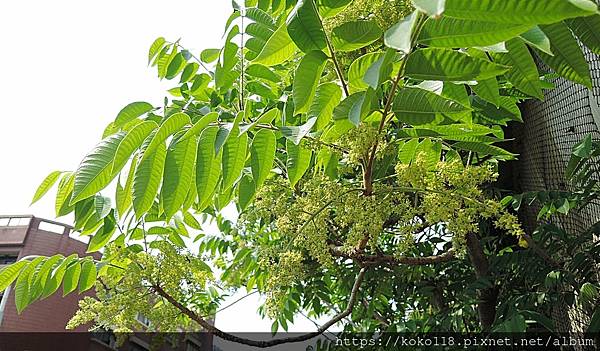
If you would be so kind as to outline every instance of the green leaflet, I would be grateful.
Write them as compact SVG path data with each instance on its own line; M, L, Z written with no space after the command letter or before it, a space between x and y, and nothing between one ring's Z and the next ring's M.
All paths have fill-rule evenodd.
M311 51L304 56L295 72L293 84L293 89L292 93L294 102L295 110L294 114L304 113L307 112L315 94L317 86L321 77L322 72L328 59L326 55L321 51Z
M32 301L32 297L34 293L31 288L32 288L31 284L37 267L45 261L46 257L36 257L23 268L20 273L15 284L15 303L17 311L20 314Z
M372 52L374 53L369 53L362 56L353 61L348 70L348 84L350 88L352 93L366 89L369 85L365 83L363 79L365 75L371 66L386 54L382 52Z
M96 280L97 271L95 263L90 259L85 259L82 263L82 267L78 287L79 285L79 293L85 292L93 287Z
M416 125L429 123L434 120L436 114L449 114L447 115L459 114L470 111L470 109L452 100L447 99L429 91L418 88L410 88L406 88L400 89L394 101L392 110L398 119L403 122Z
M537 67L526 45L518 37L505 43L509 53L503 54L492 54L496 62L512 67L509 71L505 73L506 79L514 85L519 90L531 96L541 99L543 98L542 88Z
M154 121L146 121L137 125L129 131L119 144L115 153L114 160L112 166L112 173L115 174L119 172L130 158L134 151L138 149L153 130L155 130L158 126Z
M540 28L539 26L535 26L525 33L521 34L520 38L528 44L533 47L552 56L554 55L551 49L550 39L546 35Z
M431 48L417 50L410 54L407 61L405 70L407 75L415 79L429 80L456 81L484 80L495 77L507 71L510 67L500 65L481 59L472 57L468 55L454 50Z
M30 262L25 260L21 260L23 261L18 261L5 267L0 270L0 292L4 292L12 283L19 275L20 271Z
M341 88L336 83L328 82L319 85L316 90L315 96L309 109L307 115L310 117L317 117L317 120L315 124L315 130L320 131L330 122L332 117L334 108L338 105L341 100L342 94Z
M317 0L316 2L319 13L322 18L326 18L334 16L346 8L353 0Z
M124 187L121 187L120 181L117 184L117 190L115 198L116 202L116 209L119 217L123 217L126 211L130 208L132 204L132 200L133 182L139 158L135 157L131 162Z
M167 219L171 218L175 213L179 211L187 196L195 170L197 142L197 138L188 138L185 140L174 140L167 151L162 185L161 190L161 196L162 206Z
M404 54L408 54L412 50L413 40L413 34L419 15L418 11L414 11L412 14L404 18L385 32L384 37L384 43L387 47L395 49Z
M61 171L53 171L44 179L37 189L35 193L31 202L31 204L32 204L36 202L46 194L50 189L57 181L62 173Z
M323 50L327 45L327 41L325 33L322 27L320 19L314 4L314 0L298 0L296 6L289 16L287 23L287 31L290 37L295 43L300 50L306 53L312 50Z
M166 40L162 37L158 37L152 44L149 50L148 57L148 64L150 64L150 63L153 59L160 51L164 46L166 42Z
M211 126L205 129L200 136L197 149L196 170L196 184L199 201L201 205L205 204L207 200L209 200L214 193L218 182L221 171L221 165L220 158L215 153L215 141L219 127Z
M204 49L200 54L200 58L202 62L206 63L210 63L216 61L219 57L220 53L220 49Z
M505 0L500 1L494 0L480 0L476 1L468 0L446 0L444 15L450 17L474 20L479 20L484 19L487 21L512 24L545 24L558 22L568 18L593 15L597 10L597 5L593 2L589 0L549 0L539 1Z
M116 229L116 224L113 212L112 214L104 218L102 226L98 230L92 237L89 242L87 252L89 253L98 251L108 243L112 237Z
M267 67L260 64L251 64L246 68L245 72L249 75L254 77L268 80L277 83L281 81L281 77L277 74Z
M114 127L119 128L138 117L153 110L154 108L150 103L144 102L133 102L124 107L118 114L114 122Z
M73 205L70 204L70 200L73 192L74 180L75 178L73 172L65 172L62 177L59 183L56 197L55 202L55 206L56 216L59 217L65 215L69 213L73 210Z
M424 26L419 37L419 43L433 47L453 48L462 47L481 47L495 44L509 40L531 29L532 25L526 24L511 24L479 21L483 19L469 20L446 17L438 19L429 19Z
M152 138L148 146L146 147L142 157L142 161L147 157L155 152L156 148L160 145L164 145L165 140L170 136L180 130L185 126L191 124L191 121L188 115L184 113L176 113L165 120L160 126L157 131Z
M238 204L242 212L246 208L252 199L254 195L255 191L255 185L251 175L244 174L240 180L240 183L238 187Z
M305 124L298 126L281 126L280 130L283 136L294 143L295 145L299 145L301 140L308 134L316 122L317 118L315 117L310 117Z
M222 187L224 191L229 189L237 180L240 176L244 167L247 156L248 135L244 133L240 135L237 128L228 139L223 148L222 163L222 172L223 176Z
M592 83L588 64L577 41L573 36L567 25L561 22L549 25L540 26L541 28L551 41L551 49L555 56L552 56L540 51L539 54L543 61L557 73L563 77L570 80L583 85L591 89Z
M79 279L81 272L81 263L77 260L66 269L63 280L63 297L72 292L77 288Z
M285 25L281 25L268 40L259 54L253 61L253 63L258 63L267 66L272 66L283 63L293 56L296 50L296 46L288 34L287 28Z
M297 145L287 139L286 143L287 159L286 163L289 182L292 187L299 181L309 168L312 155L312 150L304 148L301 144Z
M253 177L255 181L255 185L256 189L260 188L268 176L272 168L276 149L276 137L273 131L265 129L260 129L254 136L251 148L251 168Z
M600 15L596 14L596 15L571 19L566 21L570 29L574 32L584 45L588 48L593 52L600 55Z
M347 120L357 127L363 119L369 114L371 110L372 100L374 96L374 90L370 88L368 90L352 94L342 101L333 111L333 119L336 121L343 120Z
M487 101L488 101L498 107L500 96L498 83L496 78L490 78L485 80L480 80L477 85L470 85L471 89L479 96Z
M331 37L332 44L337 51L351 51L359 49L372 43L381 37L383 33L377 24L371 21L354 21L352 22L347 22L333 29Z
M166 154L166 147L164 142L156 146L154 151L150 155L146 150L145 155L141 160L135 172L133 183L133 206L137 219L141 218L152 206L162 179Z
M112 165L118 146L125 137L125 132L120 132L110 136L100 142L83 160L76 171L74 181L73 194L70 201L73 204L83 199L90 197L108 185L116 175L112 171Z

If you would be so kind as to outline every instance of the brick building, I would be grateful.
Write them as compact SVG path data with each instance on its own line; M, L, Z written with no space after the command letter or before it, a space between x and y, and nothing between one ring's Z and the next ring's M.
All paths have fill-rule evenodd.
M73 331L78 333L66 333L65 327L70 318L74 315L78 307L78 301L85 296L93 296L94 292L90 290L82 294L73 293L63 297L60 291L43 300L34 302L19 315L16 310L14 295L10 287L5 291L0 293L0 345L8 348L3 350L21 349L36 350L64 350L64 345L68 344L70 350L87 350L91 351L112 350L141 351L150 349L152 335L140 333L130 336L129 340L119 347L115 347L115 337L110 333L85 333L90 326L81 326ZM29 255L41 255L48 256L59 254L66 256L75 253L81 256L86 256L87 244L69 236L72 230L72 226L28 215L26 216L0 216L0 268ZM212 336L204 333L168 335L171 341L178 340L176 347L168 346L161 347L160 351L189 351L212 350ZM33 333L47 333L28 337L22 332ZM144 317L140 315L140 323L144 326ZM101 258L96 252L95 258Z

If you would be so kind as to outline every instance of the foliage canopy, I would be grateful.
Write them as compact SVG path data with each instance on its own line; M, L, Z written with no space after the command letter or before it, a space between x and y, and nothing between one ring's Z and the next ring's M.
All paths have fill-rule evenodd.
M534 259L535 240L523 231L510 206L514 198L503 199L493 188L499 164L518 156L502 148L505 125L522 121L517 103L527 99L542 99L556 74L591 88L590 74L578 40L594 52L600 52L598 7L590 0L411 0L248 0L243 4L233 3L234 11L227 21L224 46L193 54L176 41L159 38L149 47L148 60L160 77L174 83L162 105L138 101L125 106L104 131L102 140L74 172L53 172L43 181L33 200L39 200L57 181L56 216L75 213L75 230L90 237L89 252L104 250L102 261L77 256L24 259L0 272L0 289L14 283L18 309L56 292L62 282L64 294L90 289L97 280L98 298L85 298L71 326L93 320L98 325L119 330L136 329L135 313L147 315L156 330L170 330L177 325L200 326L226 339L234 337L207 324L206 316L216 312L225 295L242 288L268 297L260 312L273 319L273 332L289 323L304 310L312 317L334 315L330 322L305 337L264 342L234 340L252 345L268 346L314 336L343 319L347 330L524 330L526 317L548 327L544 301L509 309L508 299L498 303L498 284L490 278L511 265L497 263L513 253ZM533 56L542 59L555 73L539 71ZM201 228L213 220L221 233L212 235ZM110 197L101 192L115 181L117 193ZM486 312L484 302L493 304L493 313Z

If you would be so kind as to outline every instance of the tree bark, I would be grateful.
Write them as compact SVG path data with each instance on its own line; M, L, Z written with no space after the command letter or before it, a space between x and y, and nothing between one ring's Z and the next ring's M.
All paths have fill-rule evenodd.
M496 317L496 307L499 290L495 283L494 286L489 288L480 289L478 293L479 302L477 308L482 331L487 331L491 329ZM493 283L493 282L489 274L489 263L484 253L477 235L473 233L469 233L466 237L468 255L475 271L477 279L487 278L489 280Z

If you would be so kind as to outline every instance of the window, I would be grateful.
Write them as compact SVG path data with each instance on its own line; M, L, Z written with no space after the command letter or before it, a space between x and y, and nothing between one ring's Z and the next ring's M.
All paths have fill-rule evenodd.
M138 312L136 316L136 320L142 324L143 326L148 327L150 326L150 321L147 317L142 314Z
M15 254L0 254L0 268L2 268L2 266L11 264L17 261L17 255Z

